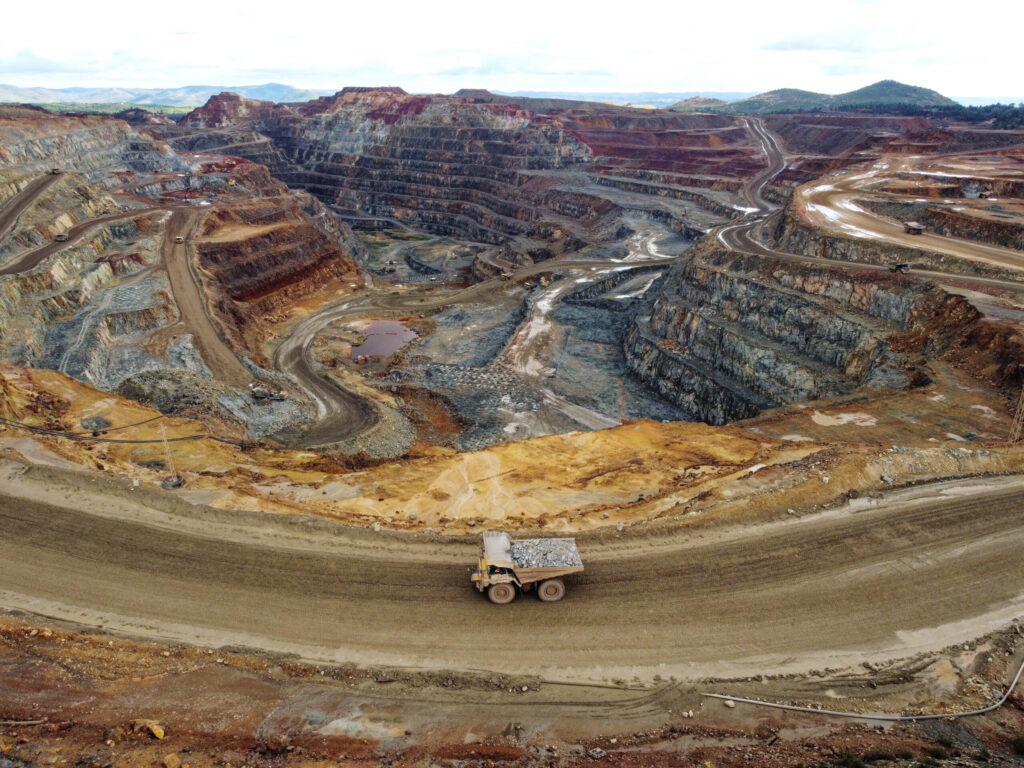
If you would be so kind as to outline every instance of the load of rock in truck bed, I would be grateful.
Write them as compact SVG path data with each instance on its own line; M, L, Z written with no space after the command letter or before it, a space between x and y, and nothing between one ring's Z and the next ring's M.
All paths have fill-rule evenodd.
M514 540L510 542L510 558L517 568L570 568L583 566L576 544L575 540L570 538L528 539Z
M515 598L517 585L524 593L536 587L538 596L543 602L559 601L565 595L565 586L562 577L583 571L583 565L574 538L521 539L513 541L506 533L493 531L483 534L481 554L477 569L471 575L471 580L479 591L487 590L489 599L495 604L506 604Z

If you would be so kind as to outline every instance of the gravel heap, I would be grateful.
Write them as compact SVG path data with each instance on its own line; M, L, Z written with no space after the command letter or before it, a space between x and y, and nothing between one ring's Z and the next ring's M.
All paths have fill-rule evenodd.
M516 566L524 568L553 567L583 567L577 548L575 540L571 538L550 539L537 539L515 540L511 542L511 557Z

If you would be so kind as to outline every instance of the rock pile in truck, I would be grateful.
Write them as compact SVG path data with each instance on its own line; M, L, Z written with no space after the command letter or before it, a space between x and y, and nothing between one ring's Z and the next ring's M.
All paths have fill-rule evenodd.
M574 539L565 538L559 539L533 539L511 540L511 559L517 567L528 568L571 567L583 567Z

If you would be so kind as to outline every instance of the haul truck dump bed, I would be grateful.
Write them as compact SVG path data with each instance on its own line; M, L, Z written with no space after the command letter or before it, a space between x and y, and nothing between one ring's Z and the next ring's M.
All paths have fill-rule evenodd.
M471 578L479 591L487 590L489 599L496 604L505 604L514 600L517 586L523 591L529 591L536 583L538 596L542 601L553 602L561 599L565 592L563 576L585 570L573 538L555 538L511 540L507 533L489 532L484 534L478 567Z

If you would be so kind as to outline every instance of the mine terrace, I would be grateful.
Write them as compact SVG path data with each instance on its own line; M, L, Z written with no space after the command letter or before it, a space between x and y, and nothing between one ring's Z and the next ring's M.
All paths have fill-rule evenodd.
M950 714L994 705L1022 663L1024 446L1020 438L1024 365L1024 132L933 117L822 111L751 115L498 96L483 90L413 96L398 88L351 88L302 104L275 104L223 93L176 121L139 110L103 117L0 104L0 767L79 758L82 765L303 765L340 764L477 765L810 765L854 749L922 757L956 730L831 719L734 702L745 697L855 713ZM525 595L498 609L468 583L484 530L524 537L575 537L585 565L559 604ZM974 730L976 744L1003 751L1024 722L1018 693Z

